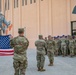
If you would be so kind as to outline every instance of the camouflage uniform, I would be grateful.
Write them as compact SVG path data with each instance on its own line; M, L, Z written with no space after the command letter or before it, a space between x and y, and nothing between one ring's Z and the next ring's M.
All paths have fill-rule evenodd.
M71 38L69 41L69 45L70 55L71 57L74 56L74 49L75 43L73 39Z
M45 52L46 42L42 39L38 39L40 40L35 41L35 45L37 49L37 57L36 55L37 63L38 71L39 71L43 70L45 59ZM38 35L41 36L43 35Z
M10 41L11 47L14 47L14 55L13 60L14 58L13 65L13 66L15 70L15 74L13 75L25 75L25 71L27 67L27 60L26 51L28 47L29 43L29 42L26 37L22 36L18 36L16 37ZM21 28L18 30L23 32L23 29Z
M66 41L65 43L66 39L63 37L62 36L61 43L61 47L62 55L65 56L66 54Z
M76 35L75 37L74 41L75 39L75 44L74 53L76 56Z
M59 41L57 37L55 40L55 56L58 56L59 52L58 54L59 48L59 43L58 45Z
M47 44L47 53L49 60L50 64L47 66L53 66L54 58L54 51L55 41L54 43L53 39L48 40L50 39L48 39Z
M45 50L47 56L47 48L45 46ZM47 41L47 37L46 36L44 40L45 40L46 43Z
M58 54L61 55L62 54L61 47L61 39L62 38L58 37L59 42L58 43Z
M0 35L2 35L2 30L5 31L5 29L2 25L2 23L6 24L7 28L10 24L10 22L7 22L4 16L3 16L1 12L0 13Z
M69 39L67 37L65 42L66 44L66 55L69 55Z

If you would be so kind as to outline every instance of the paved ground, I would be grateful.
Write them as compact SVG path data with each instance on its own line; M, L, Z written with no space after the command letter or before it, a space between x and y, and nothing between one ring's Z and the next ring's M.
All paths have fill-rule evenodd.
M53 65L53 67L49 67L48 64L48 62L49 64L48 59L46 55L46 60L45 65L46 71L44 72L39 72L37 71L36 62L36 51L34 50L29 50L27 51L28 61L28 67L26 73L26 75L76 75L76 57L72 58L68 57L64 57L66 58L59 56L60 57L55 57L54 67ZM14 71L12 63L13 63L12 56L7 56L9 57L5 56L7 57L1 57L0 55L0 75L14 75Z

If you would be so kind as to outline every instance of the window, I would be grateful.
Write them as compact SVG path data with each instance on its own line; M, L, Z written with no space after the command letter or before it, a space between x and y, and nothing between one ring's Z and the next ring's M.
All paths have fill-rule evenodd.
M7 10L7 0L5 0L5 10Z
M18 0L14 0L14 8L18 7Z
M0 12L1 10L1 0L0 1Z
M76 35L76 21L72 21L71 24L71 33L72 35Z
M9 9L9 0L8 1L8 11Z
M30 0L30 4L32 4L32 0Z
M34 3L36 3L36 0L34 0Z
M17 1L17 8L18 6L18 0Z
M14 1L14 9L16 7L15 0Z
M27 5L27 0L25 0L25 5Z
M22 0L22 6L24 6L24 0Z

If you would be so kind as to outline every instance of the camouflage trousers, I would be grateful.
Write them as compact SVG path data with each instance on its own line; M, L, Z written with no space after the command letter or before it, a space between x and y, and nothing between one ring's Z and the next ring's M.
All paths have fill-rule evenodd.
M71 46L69 47L70 51L70 56L73 56L74 54L74 46Z
M37 53L36 60L37 58L37 67L39 68L40 67L44 67L45 59L45 55L43 54Z
M61 46L62 55L65 56L66 54L66 46L64 45Z
M49 62L52 62L53 64L54 60L54 51L53 50L49 50L48 48L47 53L47 55L49 59Z
M55 48L54 54L56 55L54 56L58 56L59 52L58 54L58 48Z
M59 44L58 51L58 55L61 55L62 54L61 47Z
M74 48L74 53L76 56L76 48ZM75 45L75 47L76 47L76 46Z
M70 53L69 47L70 46L66 45L66 55L69 55Z
M25 73L27 66L27 61L26 60L22 62L18 61L19 60L14 60L13 65L15 72L15 74L13 75L25 75Z

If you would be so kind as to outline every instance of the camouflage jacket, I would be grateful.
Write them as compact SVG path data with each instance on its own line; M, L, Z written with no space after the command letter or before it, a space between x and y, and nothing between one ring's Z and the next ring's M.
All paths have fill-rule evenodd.
M40 39L36 41L35 40L35 45L37 49L37 53L44 54L45 54L46 42L44 40Z
M73 46L74 47L75 46L75 42L72 38L72 40L69 40L69 47Z
M58 48L59 48L59 40L54 40L55 42L55 49Z
M66 44L66 40L67 39L63 38L61 40L61 46L67 45Z
M48 40L47 43L47 49L49 49L54 50L55 48L54 49L55 45L55 42L52 40Z
M14 49L14 57L15 57L19 58L21 55L26 56L26 51L28 47L29 43L29 41L27 40L28 39L23 36L21 37L22 36L18 36L16 37L10 41L11 48L12 46Z
M28 39L23 36L21 37L22 36L18 36L10 40L10 44L12 48L13 46L14 50L14 55L13 59L23 62L25 60L27 60L26 53L26 51L29 45L29 43Z

